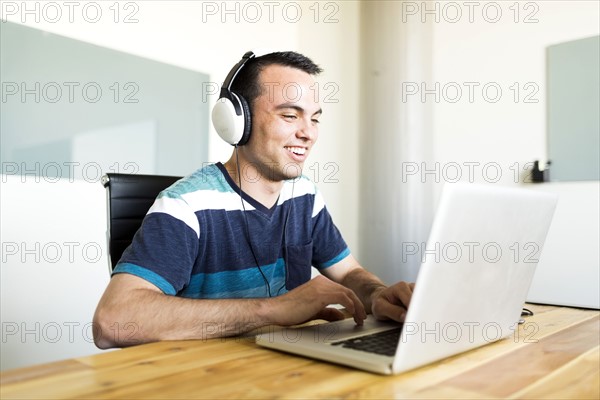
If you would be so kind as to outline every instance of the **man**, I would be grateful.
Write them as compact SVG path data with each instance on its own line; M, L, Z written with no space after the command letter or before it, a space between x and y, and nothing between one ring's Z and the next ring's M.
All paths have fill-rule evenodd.
M237 145L227 163L210 165L179 181L161 193L146 217L132 244L123 255L97 308L94 319L96 345L101 348L117 347L162 340L196 339L237 335L252 329L268 325L294 325L313 319L337 320L344 317L339 310L326 306L341 303L359 325L370 311L378 319L404 320L414 285L402 282L387 288L380 280L360 266L351 254L331 218L317 189L301 172L305 162L318 137L318 124L322 111L315 95L313 76L322 70L308 58L293 52L278 52L247 60L231 74L230 84L232 91L245 99L251 111L251 128L247 143ZM317 267L323 275L310 280L310 265Z

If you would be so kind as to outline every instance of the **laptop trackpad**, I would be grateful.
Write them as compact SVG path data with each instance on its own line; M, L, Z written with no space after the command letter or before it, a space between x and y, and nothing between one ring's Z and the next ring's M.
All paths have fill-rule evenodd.
M332 344L343 340L384 331L400 327L402 325L396 322L378 321L371 315L369 315L362 326L356 325L355 321L351 318L340 321L330 322L301 328L302 334L302 340L310 340L319 343Z

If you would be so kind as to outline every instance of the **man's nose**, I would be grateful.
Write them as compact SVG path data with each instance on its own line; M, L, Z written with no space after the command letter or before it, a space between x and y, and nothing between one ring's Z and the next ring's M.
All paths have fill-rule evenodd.
M318 133L318 128L310 118L307 122L304 118L302 124L297 131L296 136L305 140L313 142L315 141Z

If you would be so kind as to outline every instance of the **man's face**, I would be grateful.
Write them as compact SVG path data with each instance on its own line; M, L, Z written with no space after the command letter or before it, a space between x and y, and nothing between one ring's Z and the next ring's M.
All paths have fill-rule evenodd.
M314 81L311 75L294 68L277 65L272 65L264 68L259 77L263 89L261 94L256 100L253 106L252 127L251 137L247 145L243 146L246 159L257 169L264 179L277 182L283 180L295 178L299 176L312 147L318 138L318 119L321 113Z

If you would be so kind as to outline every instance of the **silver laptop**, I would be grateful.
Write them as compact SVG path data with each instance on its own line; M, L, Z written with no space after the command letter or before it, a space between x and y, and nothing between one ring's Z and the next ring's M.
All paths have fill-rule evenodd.
M296 328L265 328L256 338L257 345L383 374L397 374L501 339L515 334L523 305L537 265L557 201L556 195L523 189L462 183L445 185L428 243L420 249L422 262L412 299L404 324L377 321L370 315L362 326L356 326L352 319Z

